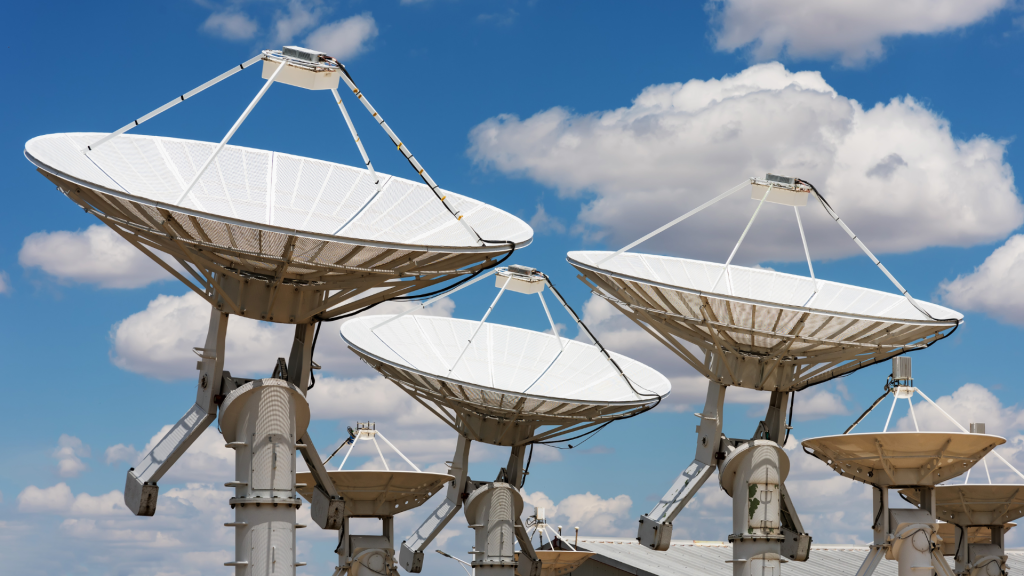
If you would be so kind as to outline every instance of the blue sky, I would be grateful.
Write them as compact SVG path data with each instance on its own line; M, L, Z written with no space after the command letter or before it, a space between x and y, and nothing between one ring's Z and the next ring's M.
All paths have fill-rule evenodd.
M119 506L124 474L136 452L188 408L194 384L190 347L200 344L206 314L197 299L109 235L33 170L22 154L27 139L52 132L110 131L267 48L315 42L344 61L362 89L442 186L503 208L535 226L536 241L515 260L547 271L609 347L646 361L674 380L672 399L656 412L610 427L578 451L539 450L526 489L529 503L557 508L556 521L593 535L632 537L636 522L693 455L693 427L705 387L682 362L658 349L625 319L595 303L563 258L570 249L615 249L749 176L775 170L810 179L913 294L964 311L967 322L951 339L915 356L916 382L964 423L981 420L1009 441L1004 453L1022 468L1024 439L1016 345L1024 325L1024 210L1015 181L1024 161L1017 138L1024 130L1024 14L1007 2L860 2L837 6L788 0L693 3L434 1L331 2L222 2L14 4L0 24L10 54L0 104L0 163L7 177L0 258L6 414L0 451L0 558L18 574L222 574L230 545L225 501L231 468L216 437L209 434L161 485L162 507L155 518L131 519ZM377 420L390 438L423 468L450 459L454 436L345 351L336 330L325 331L318 346L325 369L310 428L322 452L334 447L354 420ZM360 162L340 116L324 94L274 86L231 143L353 164ZM869 536L868 492L806 459L793 450L797 507L818 542L864 542ZM249 70L146 124L141 133L218 141L263 82ZM876 367L801 394L797 399L796 438L841 432L880 392L888 368ZM739 196L641 247L645 251L723 261L755 205ZM888 290L892 287L815 205L803 210L818 277ZM736 261L804 274L802 254L790 213L765 210ZM276 327L234 322L227 369L255 376L272 369L265 359L286 353L287 332ZM730 508L711 481L675 526L679 538L725 539ZM408 167L371 120L353 106L354 118L377 170L409 177ZM748 437L767 398L732 393L725 432ZM433 313L478 319L495 293L483 283L438 306ZM303 533L300 548L310 574L333 567L331 533ZM547 322L537 303L506 300L491 319L542 330ZM503 450L478 449L470 475L490 478L505 461ZM464 556L470 536L460 514L440 547ZM430 556L425 574L444 574L454 567ZM943 423L921 405L918 415L937 428ZM411 512L396 531L407 533L418 517ZM860 426L881 429L884 413ZM992 464L993 475L1014 481L999 464Z

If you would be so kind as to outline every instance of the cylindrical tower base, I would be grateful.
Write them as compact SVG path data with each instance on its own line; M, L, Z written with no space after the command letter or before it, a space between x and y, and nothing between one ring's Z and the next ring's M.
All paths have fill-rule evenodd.
M755 440L736 448L726 459L721 466L720 479L722 487L733 499L733 533L728 537L733 546L733 576L779 576L781 572L781 547L784 540L781 530L781 485L788 475L789 467L788 457L775 441Z
M308 403L296 387L283 380L265 379L250 382L231 392L221 404L220 415L221 430L228 445L236 451L235 480L226 484L237 491L230 503L235 512L235 522L228 524L236 528L235 560L225 565L235 566L235 576L286 576L295 574L295 537L296 511L300 505L295 489L296 439L304 434L309 421Z
M475 576L514 576L517 564L514 550L516 541L515 523L521 515L524 505L522 496L517 489L510 484L499 482L494 482L481 485L471 493L465 504L465 514L470 525L475 531L475 542L472 564Z

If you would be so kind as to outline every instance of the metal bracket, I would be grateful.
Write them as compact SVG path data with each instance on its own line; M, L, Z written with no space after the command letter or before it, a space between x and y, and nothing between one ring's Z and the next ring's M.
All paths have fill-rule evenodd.
M468 479L468 458L471 441L460 434L449 472L455 478L449 484L446 498L412 535L403 541L399 555L399 563L408 572L417 573L422 570L425 549L462 507L465 485Z
M720 451L725 386L709 380L706 402L698 429L698 443L695 458L691 463L678 477L670 488L650 513L641 517L637 538L641 544L655 550L668 550L672 532L672 522L716 469L716 453Z

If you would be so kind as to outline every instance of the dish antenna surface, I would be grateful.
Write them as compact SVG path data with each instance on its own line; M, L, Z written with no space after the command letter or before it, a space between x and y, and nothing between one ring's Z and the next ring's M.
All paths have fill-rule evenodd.
M546 276L529 267L513 266L496 270L497 296L480 322L447 318L405 315L391 317L368 316L347 321L341 328L342 336L354 353L460 433L449 473L456 478L442 503L423 525L403 542L399 560L405 570L418 573L422 568L423 551L462 507L476 534L474 573L512 576L517 569L523 575L538 576L542 565L519 518L524 505L520 491L529 468L524 465L527 445L543 442L570 441L581 438L618 419L634 416L652 408L671 390L667 378L643 364L604 349L595 338L593 345L560 337L542 294L547 286L584 332L591 334ZM552 335L485 322L505 291L538 295L552 328ZM468 458L471 441L511 447L511 457L494 482L472 481L468 476ZM514 550L513 533L522 550L517 561Z
M965 576L1003 576L1007 574L1004 535L1014 525L1012 521L1024 516L1024 485L993 484L935 486L934 491L936 517L945 522L940 524L938 532L943 540L943 554L954 557L956 573ZM903 498L915 506L921 506L922 491L914 489L904 489L899 492Z
M973 433L961 427L961 432L924 432L919 430L911 399L917 393L953 423L957 423L912 382L910 357L893 358L893 372L881 397L841 435L803 440L804 451L822 461L839 474L873 486L873 543L865 560L858 572L859 576L871 576L883 556L898 561L900 574L909 574L924 567L934 568L939 575L952 576L943 554L946 547L941 540L937 518L956 523L956 541L965 540L967 528L980 525L993 528L990 541L982 543L966 543L954 549L958 573L973 576L987 575L990 568L998 575L1003 573L1005 558L1002 553L1002 536L1008 522L1024 514L1024 486L992 486L938 485L966 474L989 453L1003 459L993 448L1006 442L1002 437L984 434L984 425L972 425ZM850 433L889 393L894 397L885 428L880 433ZM906 399L915 425L915 432L886 432L898 399ZM889 491L893 487L916 509L889 508Z
M318 490L332 507L343 501L326 473L306 430L309 411L305 397L310 381L315 324L358 312L387 300L416 298L416 291L446 282L467 280L533 240L530 226L505 212L440 188L355 84L345 66L322 52L287 46L282 51L266 51L110 134L75 133L40 136L26 143L25 156L70 199L96 217L209 302L213 308L205 347L197 348L200 375L196 403L127 475L124 501L137 516L155 514L159 480L220 412L221 428L230 448L237 450L235 487L236 543L235 574L257 576L295 567L294 532L297 499L294 469L296 448L309 464ZM227 145L233 135L274 82L315 90L327 90L340 110L366 166L357 168L315 159ZM262 60L265 84L219 143L123 134L135 127ZM224 345L229 314L297 326L289 361L279 359L271 379L232 378L224 369ZM336 88L342 81L382 128L415 171L422 184L375 172Z
M782 556L799 561L806 560L810 543L779 473L788 467L782 445L788 436L787 409L797 391L905 353L927 347L952 333L963 319L961 314L943 307L915 300L853 233L814 187L801 179L770 175L749 179L616 252L570 252L567 259L579 272L582 281L710 381L705 405L699 416L697 455L651 512L641 518L638 536L640 543L657 550L668 550L674 519L716 468L722 472L727 453L744 460L733 463L740 474L769 473L778 481L764 486L764 514L781 519L750 531L742 511L748 506L745 490L736 490L720 475L723 489L734 495L734 556L736 575L762 569L780 573ZM749 185L757 207L725 264L627 252L632 248ZM899 289L897 295L816 279L798 208L814 195L829 214ZM810 273L809 278L731 264L765 202L793 206ZM771 392L768 413L753 436L756 445L722 436L724 394L728 385ZM738 483L760 484L746 477Z
M315 489L316 482L312 472L297 474L298 491L312 506L311 514L319 525L339 530L339 543L337 549L339 563L335 575L364 576L397 574L394 558L394 515L420 506L453 479L450 475L422 471L389 441L371 422L358 423L355 431L349 428L350 436L339 449L348 443L349 449L338 468L326 472L342 505ZM343 470L344 466L359 440L373 443L381 460L382 469ZM352 535L351 518L372 518L381 520L382 535ZM397 470L390 467L378 441L378 437L412 469Z

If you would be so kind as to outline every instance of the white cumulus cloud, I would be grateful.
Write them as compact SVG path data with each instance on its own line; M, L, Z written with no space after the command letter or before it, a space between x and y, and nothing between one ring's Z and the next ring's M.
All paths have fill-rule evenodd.
M845 415L849 413L845 401L850 398L845 386L841 381L834 384L830 382L815 386L810 389L797 393L794 402L793 419L797 421L808 421L833 416Z
M944 281L939 288L943 301L958 310L982 312L1001 322L1014 324L1019 326L1024 325L1024 235L1018 234L1011 237L970 274L961 275L951 281Z
M233 11L225 11L211 14L203 23L202 28L205 32L231 40L246 40L254 37L258 29L257 23L247 15L241 12Z
M274 40L274 45L286 45L291 43L295 36L303 32L316 24L323 13L322 2L317 0L288 0L286 10L277 10L273 18Z
M113 326L110 333L113 341L112 360L119 368L163 380L173 380L196 376L196 357L191 348L204 345L211 311L211 305L197 294L190 292L181 296L160 295L149 303L146 309L132 315ZM237 376L269 375L277 357L289 357L295 329L292 325L268 323L232 315L229 321L226 343L225 369ZM315 360L328 373L374 373L346 348L338 333L341 322L323 324L315 352ZM450 316L455 306L452 300L445 298L414 314ZM384 303L366 314L395 314L419 305L415 303Z
M108 465L122 461L134 464L138 460L139 456L133 445L118 444L108 447L105 451L105 461Z
M794 58L838 58L843 65L855 66L880 57L884 54L883 40L901 36L935 34L969 26L999 11L1009 4L1008 0L976 0L969 2L954 0L903 0L895 3L882 0L863 0L856 2L837 0L712 0L708 5L712 17L716 49L726 51L749 48L756 60L774 59L784 54Z
M39 488L33 485L26 487L18 496L18 511L23 512L63 513L69 510L74 501L74 496L66 483L62 482L54 486L47 488Z
M26 237L19 253L19 263L25 268L38 268L62 281L67 282L94 284L102 288L139 288L155 282L173 278L165 270L106 226L92 225L84 231L72 231L37 232Z
M1007 143L981 135L963 141L954 137L949 122L909 95L869 107L837 93L817 72L790 72L778 63L767 63L721 78L648 86L625 108L580 114L558 106L525 118L504 114L487 120L470 131L470 154L479 165L533 180L557 190L561 196L585 199L577 221L593 239L604 239L609 248L622 246L750 177L772 173L797 176L814 183L854 231L877 253L903 253L934 246L972 246L1002 239L1024 221L1024 207L1017 196L1011 168L1004 160ZM757 205L745 189L633 250L724 261ZM789 207L765 205L734 262L801 261L804 257L793 211ZM801 212L813 258L836 258L859 254L859 250L813 199Z
M305 38L305 45L309 48L322 51L340 60L353 58L368 49L368 43L378 35L378 28L372 16L368 12L319 26Z
M544 492L523 493L525 503L523 517L531 516L537 507L545 508L547 523L553 526L560 525L580 528L580 532L589 536L631 536L635 534L634 521L630 514L632 499L625 494L606 499L591 493L570 495L556 504Z
M530 226L539 234L560 234L566 231L565 225L558 218L547 213L542 203L538 204L535 212L529 222Z
M75 477L88 468L81 458L90 456L91 452L90 447L82 442L79 438L62 433L58 440L58 446L51 455L58 460L58 471L61 477Z

